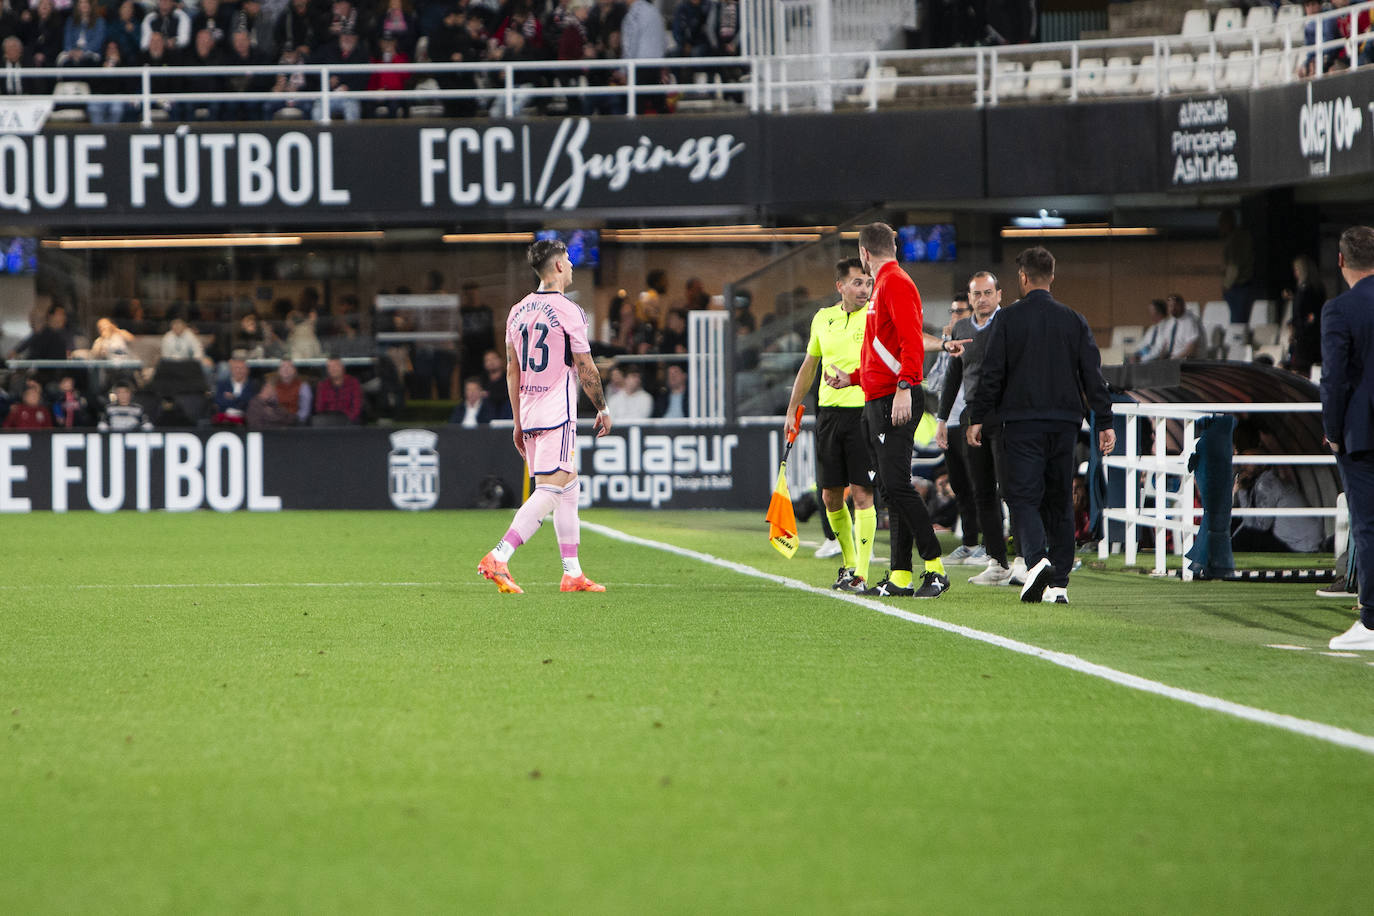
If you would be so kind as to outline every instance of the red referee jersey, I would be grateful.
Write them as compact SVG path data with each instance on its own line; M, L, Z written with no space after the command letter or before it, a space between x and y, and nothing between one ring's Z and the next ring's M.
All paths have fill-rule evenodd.
M860 380L866 401L894 394L898 381L904 379L914 387L919 385L923 377L924 352L922 303L916 285L895 261L889 261L877 271L873 291L868 301L866 326L860 360Z

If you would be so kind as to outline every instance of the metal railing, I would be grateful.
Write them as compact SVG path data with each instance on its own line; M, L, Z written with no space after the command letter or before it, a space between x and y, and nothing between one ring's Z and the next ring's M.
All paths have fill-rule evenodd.
M1104 508L1103 521L1124 523L1124 562L1128 567L1137 564L1140 527L1154 530L1154 575L1167 575L1167 534L1172 532L1176 555L1183 558L1193 545L1202 511L1198 506L1194 474L1187 468L1197 446L1196 421L1215 414L1234 413L1320 413L1321 403L1181 403L1159 404L1121 403L1113 405L1113 414L1126 418L1123 454L1104 457L1103 466L1126 471L1124 506ZM1335 457L1329 452L1324 454L1260 456L1256 455L1233 456L1233 464L1335 466ZM1337 517L1341 512L1334 507L1317 506L1294 508L1232 508L1232 517ZM1140 451L1139 418L1149 419L1153 425L1153 454L1144 456ZM1168 454L1166 426L1170 421L1182 423L1181 454ZM1106 535L1098 542L1099 559L1106 559L1113 545ZM1187 582L1194 577L1185 559L1181 577ZM1154 506L1144 508L1141 496L1152 492ZM1169 490L1170 478L1178 478L1178 488Z
M1342 52L1353 67L1364 53L1374 59L1374 33L1358 33L1359 18L1374 12L1374 0L1307 18L1281 21L1262 29L990 47L924 50L810 51L807 47L778 50L761 41L747 41L744 56L641 60L319 65L23 68L20 77L57 81L54 95L10 96L9 101L41 101L66 106L118 103L136 106L146 128L173 104L286 103L322 123L329 123L343 103L404 102L421 114L441 115L443 101L469 100L486 106L493 116L516 118L531 101L580 100L585 113L622 113L633 118L639 99L672 95L758 111L829 110L836 104L876 110L884 103L925 99L947 105L995 106L1011 99L1076 100L1097 95L1154 95L1252 88L1292 81L1300 64L1311 54L1314 76L1328 72L1327 58ZM272 77L305 74L312 88L279 92L181 92L172 84L188 76ZM391 90L341 91L330 86L331 77L362 73L400 74L423 85ZM72 84L90 86L109 79L137 80L138 92L70 94ZM1344 18L1350 33L1307 46L1302 31L1310 23L1316 36ZM440 88L435 80L445 77L471 86ZM675 74L682 82L659 83L661 74ZM594 112L609 104L615 111Z

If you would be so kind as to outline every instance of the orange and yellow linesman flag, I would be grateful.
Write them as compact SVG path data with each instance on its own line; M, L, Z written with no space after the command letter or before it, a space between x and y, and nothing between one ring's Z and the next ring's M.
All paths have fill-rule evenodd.
M796 520L786 480L786 463L800 427L804 406L798 405L792 431L788 435L775 487L771 497L766 517L769 527L769 539L772 546L789 559L795 555L799 545Z

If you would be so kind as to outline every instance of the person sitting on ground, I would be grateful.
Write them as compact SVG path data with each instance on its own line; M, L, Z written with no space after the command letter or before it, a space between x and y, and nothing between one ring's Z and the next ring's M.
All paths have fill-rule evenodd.
M346 418L348 423L358 425L361 421L363 394L361 385L357 378L347 373L341 357L332 354L326 361L326 377L314 387L315 414L339 414Z
M464 382L464 397L462 403L456 406L450 416L449 422L467 428L472 428L490 423L492 416L492 410L485 390L480 379L472 376Z
M121 380L113 387L113 398L107 405L98 424L98 428L103 431L121 432L139 430L151 430L153 426L151 420L147 417L143 407L133 400L133 385L126 380Z
M1313 553L1321 550L1325 534L1323 520L1318 517L1280 516L1253 516L1242 518L1232 537L1232 549L1236 551ZM1306 505L1290 468L1281 466L1245 464L1237 463L1233 493L1236 506L1242 508L1300 508ZM1274 455L1276 445L1248 423L1240 423L1235 434L1237 456Z
M30 380L26 384L19 404L12 406L4 421L3 427L7 429L39 429L52 428L54 424L51 412L43 403L42 386L35 380Z

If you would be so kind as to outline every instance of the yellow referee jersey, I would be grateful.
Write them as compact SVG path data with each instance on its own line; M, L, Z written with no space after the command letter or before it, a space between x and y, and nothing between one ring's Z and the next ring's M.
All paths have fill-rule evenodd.
M807 353L819 360L822 379L819 389L818 402L820 407L864 407L863 389L857 384L838 390L825 383L824 376L833 365L846 372L852 373L858 369L865 328L866 311L863 307L846 314L842 301L833 306L820 309L813 318Z

